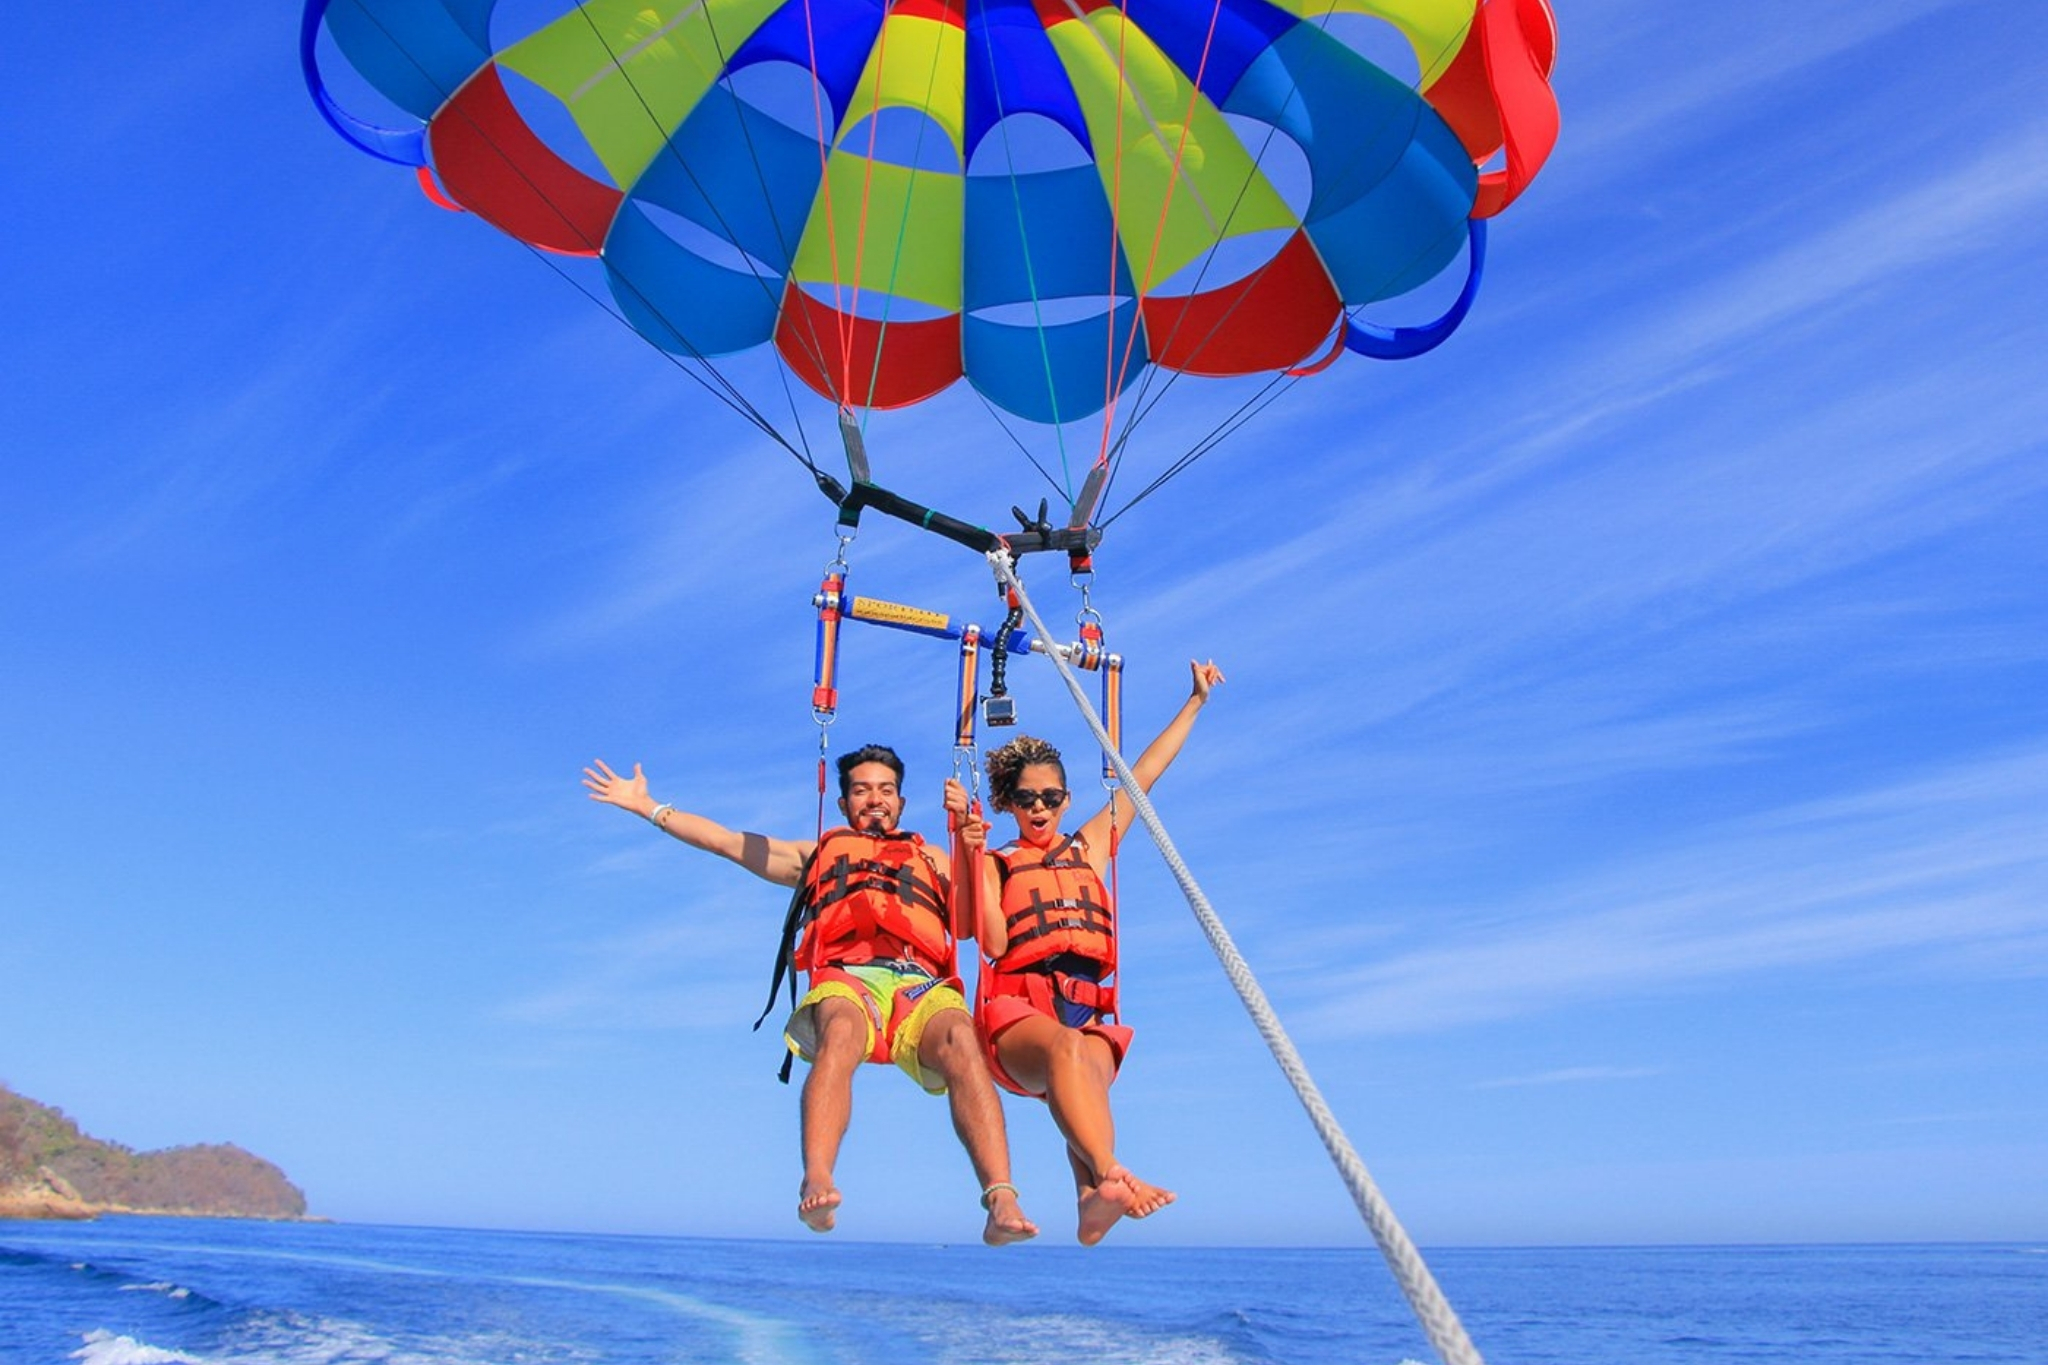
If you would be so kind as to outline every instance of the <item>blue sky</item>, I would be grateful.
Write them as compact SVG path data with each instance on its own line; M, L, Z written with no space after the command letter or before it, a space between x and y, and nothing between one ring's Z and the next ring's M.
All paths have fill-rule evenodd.
M2048 1235L2048 295L2039 266L2048 180L2040 27L1987 4L1744 1L1689 11L1559 0L1564 141L1542 179L1499 223L1478 310L1451 345L1406 365L1340 364L1115 525L1096 580L1138 736L1165 721L1198 654L1230 674L1156 802L1348 1131L1417 1241L1427 1244L2039 1238ZM795 1101L751 1021L764 993L780 894L584 799L576 773L591 757L646 762L660 796L744 827L801 835L813 825L810 594L834 547L830 510L798 468L528 255L339 143L312 112L295 70L295 6L129 7L95 35L47 6L17 19L5 52L10 220L0 464L0 749L0 1079L132 1147L232 1140L280 1162L323 1214L354 1221L753 1236L795 1236ZM1140 1036L1117 1094L1123 1158L1182 1202L1118 1243L1354 1243L1366 1236L1323 1152L1149 847L1125 857L1126 1009ZM879 1071L863 1077L841 1173L846 1238L966 1240L978 1226L971 1179L937 1105ZM836 747L884 738L910 757L912 810L934 825L954 664L943 646L873 631L850 637ZM955 400L871 426L877 469L980 521L1042 491ZM852 550L855 590L992 620L986 569L969 553L875 521ZM1056 1238L1070 1227L1065 1170L1046 1115L1017 1102L1010 1123L1028 1204ZM1026 725L1085 757L1087 737L1048 672L1013 670ZM1059 574L1038 574L1041 606L1072 618Z

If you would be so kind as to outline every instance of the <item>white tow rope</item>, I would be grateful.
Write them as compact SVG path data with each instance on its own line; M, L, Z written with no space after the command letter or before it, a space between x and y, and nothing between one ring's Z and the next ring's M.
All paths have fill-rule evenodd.
M1485 1365L1458 1318L1328 1106L1246 962L1177 851L1127 762L1114 745L1068 661L1050 647L1045 653L1054 664L1143 823L1154 840L1234 988L1281 1069L1293 1087L1427 1337L1444 1365ZM987 556L996 576L1016 596L1039 639L1049 642L1053 639L1017 577L1007 551L997 549Z

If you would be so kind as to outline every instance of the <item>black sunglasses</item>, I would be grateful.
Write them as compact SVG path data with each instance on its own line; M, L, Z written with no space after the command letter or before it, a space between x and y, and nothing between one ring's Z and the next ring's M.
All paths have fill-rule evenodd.
M1057 787L1041 790L1019 789L1011 794L1007 803L1011 808L1027 810L1035 808L1042 804L1049 809L1055 809L1064 804L1070 795L1068 791Z

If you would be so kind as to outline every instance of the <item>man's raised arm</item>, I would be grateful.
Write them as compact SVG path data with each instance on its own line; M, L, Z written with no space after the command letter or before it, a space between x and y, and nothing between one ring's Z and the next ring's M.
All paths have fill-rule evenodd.
M630 777L618 775L600 758L584 769L582 780L593 800L610 804L646 819L671 836L692 846L728 859L763 879L780 885L795 886L801 879L803 864L815 845L810 841L790 841L752 832L733 830L708 818L653 799L642 766L636 762Z

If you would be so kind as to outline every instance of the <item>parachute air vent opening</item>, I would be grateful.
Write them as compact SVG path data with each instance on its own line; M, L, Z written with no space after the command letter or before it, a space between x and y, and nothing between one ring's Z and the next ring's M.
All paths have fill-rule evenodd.
M994 305L970 310L969 316L996 325L1029 330L1041 327L1060 327L1075 323L1099 319L1132 305L1136 299L1125 295L1112 296L1088 295L1082 296L1047 298Z
M707 226L652 202L641 200L636 203L650 223L679 248L708 263L728 271L769 282L771 292L782 273L778 266L753 256L738 244L729 240L714 227Z
M1440 316L1454 306L1467 284L1468 270L1445 268L1463 259L1469 264L1471 246L1469 224L1462 224L1455 240L1433 245L1424 269L1409 270L1390 280L1373 297L1346 300L1353 318L1388 325L1411 325Z
M918 110L900 106L886 106L869 115L849 122L837 139L838 150L868 157L876 162L925 172L957 176L961 170L960 157L948 132L938 121Z
M426 166L423 126L471 69L488 58L488 51L440 15L428 27L439 34L443 57L425 62L411 55L404 18L370 13L352 0L308 0L300 33L300 60L304 79L318 111L344 140L377 158L418 169Z
M879 324L910 324L947 319L956 316L955 308L936 305L898 294L890 294L874 289L857 289L851 285L822 282L791 281L792 287L815 305L842 315Z
M472 72L489 60L491 48L479 25L441 10L363 0L334 0L324 7L323 39L316 45L315 58L322 81L341 108L366 121L386 127L407 126L429 120Z
M499 66L496 71L511 105L527 128L562 162L595 181L612 185L613 178L571 113L555 95L509 68Z
M1297 234L1294 228L1274 228L1223 238L1210 252L1158 282L1148 292L1149 298L1162 300L1183 297L1235 285L1273 265Z
M834 117L831 97L808 68L788 61L764 60L730 70L722 83L740 103L791 130L817 141L820 115L829 121Z
M1271 124L1224 110L1224 118L1234 134L1251 154L1259 170L1297 220L1306 219L1313 199L1314 187L1310 159L1302 147L1288 134Z
M1418 45L1423 39L1412 39L1398 28L1370 14L1336 10L1311 19L1326 33L1391 77L1412 89L1418 88L1425 78L1425 66L1431 68L1427 74L1432 79L1447 63L1451 53L1423 52Z
M489 43L493 49L502 52L563 18L564 6L557 0L466 0L446 0L447 8L454 10L466 8L477 11L488 26Z
M1065 125L1036 113L1018 113L996 121L971 151L967 168L969 177L1002 177L1031 175L1093 166L1093 157Z

